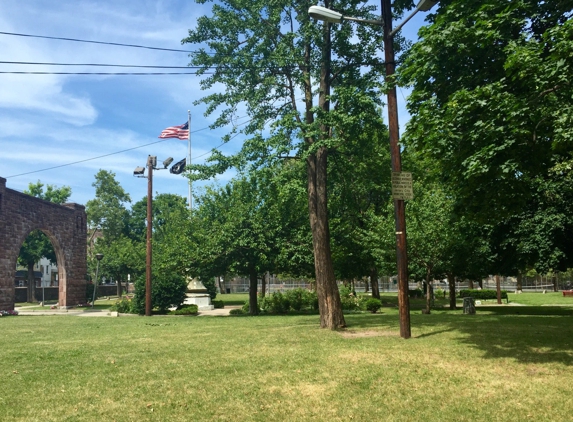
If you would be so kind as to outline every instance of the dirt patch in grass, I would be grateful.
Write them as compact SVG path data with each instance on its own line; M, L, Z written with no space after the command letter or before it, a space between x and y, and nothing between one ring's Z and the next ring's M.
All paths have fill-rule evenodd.
M380 337L399 337L399 333L392 331L386 331L368 330L364 331L344 330L345 331L340 331L340 335L344 338L350 339L353 338L359 338Z

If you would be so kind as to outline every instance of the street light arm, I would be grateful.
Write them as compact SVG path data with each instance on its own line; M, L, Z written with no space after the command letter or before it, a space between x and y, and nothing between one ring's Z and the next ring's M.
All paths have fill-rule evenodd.
M319 20L332 23L342 23L344 20L380 26L384 26L383 20L374 20L345 16L340 13L321 6L311 6L308 10L308 14L313 18ZM439 0L420 0L416 7L398 26L388 33L388 37L392 38L418 11L429 11Z
M345 20L357 22L382 26L383 22L380 20L374 20L366 19L344 16L340 13L332 10L325 7L319 6L311 6L308 10L309 16L315 19L327 22L334 23L341 23Z
M406 17L401 23L387 35L392 38L417 12L421 10L428 11L431 7L437 3L437 1L427 0L421 0L411 14Z
M352 21L360 23L364 23L374 25L383 26L383 21L381 20L375 20L359 18L344 16L341 18L344 20Z

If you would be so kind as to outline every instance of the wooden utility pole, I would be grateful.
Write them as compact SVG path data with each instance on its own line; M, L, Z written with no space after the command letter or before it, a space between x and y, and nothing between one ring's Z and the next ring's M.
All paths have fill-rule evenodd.
M399 131L397 97L396 87L392 79L395 72L395 57L393 47L393 38L390 34L392 30L392 21L391 0L381 0L384 37L384 44L386 75L386 79L390 87L387 93L388 120L391 161L391 171L396 172L402 172L399 142ZM400 337L407 339L411 337L408 276L408 267L406 243L405 200L394 199L395 226L398 282L398 298L400 322Z
M152 189L153 169L156 164L156 157L152 156L148 156L148 163L147 161L148 173L147 177L148 179L147 208L147 229L146 252L146 288L145 311L145 316L152 316L152 300L151 296L152 284Z

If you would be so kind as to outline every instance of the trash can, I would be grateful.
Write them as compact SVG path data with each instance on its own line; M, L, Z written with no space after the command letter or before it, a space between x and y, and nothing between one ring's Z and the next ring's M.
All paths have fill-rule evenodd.
M466 314L474 314L476 313L475 306L475 302L473 297L466 297L464 298L463 299L463 313Z

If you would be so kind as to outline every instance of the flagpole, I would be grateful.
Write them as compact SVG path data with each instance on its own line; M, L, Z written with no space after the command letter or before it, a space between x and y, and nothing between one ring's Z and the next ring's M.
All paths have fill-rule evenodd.
M188 131L189 129L188 138L188 156L187 165L191 165L191 114L189 109L188 112ZM192 210L192 183L191 179L189 179L188 194L188 199L189 209Z

